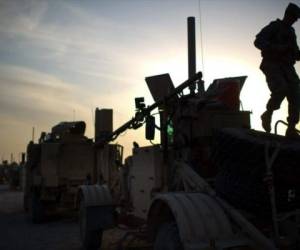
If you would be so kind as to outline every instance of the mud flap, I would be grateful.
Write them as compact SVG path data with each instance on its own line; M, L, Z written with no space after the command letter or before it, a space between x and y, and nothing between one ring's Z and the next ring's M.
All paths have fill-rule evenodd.
M114 207L111 195L109 190L107 186L103 185L102 186L98 185L86 185L84 186L80 186L78 198L80 202L80 218L84 223L87 230L92 230L92 231L101 229L102 230L111 228L115 225L114 216Z
M114 207L112 206L93 206L91 207L86 207L86 224L87 230L93 230L91 231L102 229L108 229L114 227L115 223L114 216Z

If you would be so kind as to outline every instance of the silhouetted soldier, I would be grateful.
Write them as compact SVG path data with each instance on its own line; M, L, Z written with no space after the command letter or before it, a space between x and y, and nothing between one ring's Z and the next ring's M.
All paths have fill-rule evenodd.
M287 97L288 103L288 115L287 119L288 123L288 127L286 131L286 136L290 136L292 137L298 135L295 128L299 120L300 87L299 89L300 81L294 67L295 62L300 59L300 52L297 44L295 31L292 26L300 16L300 8L291 2L285 10L284 18L282 20L278 19L272 22L261 30L257 35L254 43L257 48L260 49L263 59L260 68L265 75L268 86L271 92L271 96L266 106L267 110L261 115L262 122L262 126L266 132L271 132L271 122L273 111L279 109L284 98Z

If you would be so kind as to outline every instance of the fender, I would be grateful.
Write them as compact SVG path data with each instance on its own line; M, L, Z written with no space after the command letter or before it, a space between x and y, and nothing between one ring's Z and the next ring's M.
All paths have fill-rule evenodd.
M221 248L245 245L245 239L237 236L233 231L232 226L227 216L224 211L214 198L202 193L187 193L167 193L157 195L152 202L148 215L148 223L150 231L152 234L152 239L154 238L159 227L163 223L171 220L175 220L177 224L180 238L185 250L207 249L214 244L218 249Z
M106 185L84 185L80 186L77 198L80 210L80 220L84 222L87 230L93 230L106 229L114 227L115 223L114 216L114 206L113 202L112 197L108 188Z
M112 196L111 195L109 189L106 185L82 185L79 187L78 198L79 199L84 199L84 205L85 207L96 206L112 206L113 204Z

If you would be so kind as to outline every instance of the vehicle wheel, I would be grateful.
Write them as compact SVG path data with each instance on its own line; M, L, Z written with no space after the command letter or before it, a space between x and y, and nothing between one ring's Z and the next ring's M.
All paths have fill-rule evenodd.
M84 205L84 201L81 201L80 204L79 216L80 234L82 245L85 250L93 250L100 249L102 241L102 235L103 231L101 230L89 230L87 227L87 215L88 211Z
M31 218L33 223L42 223L44 220L45 215L44 212L44 207L42 202L39 197L39 195L35 192L34 191L31 195L31 209L30 214L31 212Z
M181 242L178 229L176 223L174 222L169 222L161 225L158 230L155 240L154 246L153 250L182 250L184 249Z

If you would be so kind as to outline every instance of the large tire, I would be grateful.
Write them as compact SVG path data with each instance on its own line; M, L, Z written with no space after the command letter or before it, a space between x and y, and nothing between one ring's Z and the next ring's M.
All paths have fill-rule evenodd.
M276 196L276 204L279 212L289 211L293 209L300 208L300 169L297 165L300 161L300 142L296 140L289 140L283 137L264 133L252 130L240 129L224 129L216 135L212 158L218 169L218 173L216 179L216 188L217 194L231 203L236 207L253 213L260 217L265 218L270 216L270 200L266 183L263 180L266 173L265 151L266 143L271 142L270 152L274 152L275 148L275 142L280 144L280 150L274 163L272 168L274 176L274 181ZM289 190L295 191L295 196L291 198L289 195Z
M37 192L32 192L30 196L31 204L30 210L31 218L32 222L35 223L40 223L44 222L45 217L45 213L43 204Z
M102 237L103 231L101 230L89 230L87 226L87 215L88 211L84 205L84 201L82 199L80 203L79 215L80 235L83 248L83 249L88 250L93 250L100 249L102 242Z
M177 226L175 222L169 222L161 225L158 230L155 240L154 246L153 250L182 250L184 249L180 239L179 232Z

